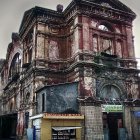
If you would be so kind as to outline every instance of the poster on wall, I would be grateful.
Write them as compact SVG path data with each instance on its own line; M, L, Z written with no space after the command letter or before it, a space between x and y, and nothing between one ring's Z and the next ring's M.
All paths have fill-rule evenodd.
M52 113L61 113L66 111L67 110L72 110L76 112L78 111L77 99L78 93L78 83L73 83L69 84L64 84L48 87L46 90L46 97L47 101L46 102L47 112Z

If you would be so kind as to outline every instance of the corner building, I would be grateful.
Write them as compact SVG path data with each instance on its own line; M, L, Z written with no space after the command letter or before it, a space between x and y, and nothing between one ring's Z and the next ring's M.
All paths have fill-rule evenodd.
M15 122L10 125L15 131L8 134L10 136L15 135L20 139L26 139L26 135L33 138L29 132L33 129L36 139L47 140L109 140L121 140L125 138L140 140L140 95L139 72L135 58L134 49L134 43L132 29L132 23L136 16L134 12L118 0L73 0L63 12L63 5L57 5L57 11L39 7L35 7L25 12L21 24L19 34L13 34L12 39L12 43L8 46L6 60L1 71L1 78L3 82L4 91L2 96L3 104L3 113L0 117L4 125L5 119L14 118Z

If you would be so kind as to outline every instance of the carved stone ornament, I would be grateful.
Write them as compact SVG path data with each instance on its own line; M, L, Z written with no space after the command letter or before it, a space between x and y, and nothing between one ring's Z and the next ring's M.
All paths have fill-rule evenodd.
M108 3L102 2L101 5L105 7L112 8L112 6Z

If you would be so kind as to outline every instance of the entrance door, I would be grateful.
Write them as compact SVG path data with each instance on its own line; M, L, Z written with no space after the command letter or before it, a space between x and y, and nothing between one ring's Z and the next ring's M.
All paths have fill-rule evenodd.
M122 126L122 122L123 118L122 113L108 113L107 116L107 121L109 132L109 140L118 140L118 128L121 128Z
M1 117L1 124L0 129L1 133L0 131L1 135L0 133L0 139L5 138L14 138L16 135L16 130L17 118L17 114L9 114L11 115L6 115Z

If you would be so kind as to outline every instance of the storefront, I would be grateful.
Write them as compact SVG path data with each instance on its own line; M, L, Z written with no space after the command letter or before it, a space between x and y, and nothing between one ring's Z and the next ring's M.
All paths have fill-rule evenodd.
M36 131L36 139L39 140L39 139L44 140L82 140L82 134L84 134L83 126L82 125L84 120L84 116L79 114L54 114L46 113L39 116L41 118L34 117L30 118L33 120L33 124L36 128L40 128L40 133L37 133ZM35 123L35 122L39 122L40 123Z
M126 133L124 128L123 119L123 106L121 105L102 105L103 120L104 136L105 140L117 140L123 138L121 137L126 137Z

